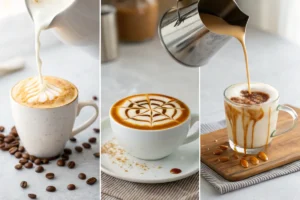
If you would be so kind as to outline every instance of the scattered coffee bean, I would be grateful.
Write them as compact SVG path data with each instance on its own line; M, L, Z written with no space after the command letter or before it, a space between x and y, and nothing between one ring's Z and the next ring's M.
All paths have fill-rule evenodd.
M10 133L10 135L14 137L18 137L19 136L17 131L16 130L12 130Z
M22 158L24 159L19 160L19 163L23 165L25 165L28 161L29 160Z
M12 147L12 146L6 143L5 144L4 148L2 148L2 150L7 151Z
M19 141L16 140L12 142L8 145L11 147L18 147L19 145Z
M97 181L98 180L94 177L89 178L86 182L88 185L92 185L96 183Z
M259 152L258 154L258 158L259 158L264 161L268 161L268 159L267 155L263 152Z
M16 166L15 164L15 169L20 170L24 167L23 166L22 164L17 164Z
M101 157L100 156L99 152L92 154L97 158Z
M35 172L40 173L44 171L44 170L43 166L38 166L37 168L36 166Z
M54 173L48 173L45 175L47 179L54 179L55 176Z
M84 173L80 173L78 176L79 179L84 180L86 179L86 175Z
M83 143L82 146L86 149L90 149L91 147L92 146L88 143Z
M4 150L5 144L6 143L2 143L1 145L0 143L0 147L3 151Z
M67 168L73 169L75 167L76 163L73 161L69 161L67 165L69 167Z
M72 154L72 150L68 148L65 148L64 151L65 154L71 155Z
M24 152L25 150L26 149L22 146L19 146L18 151L20 152Z
M31 154L29 158L33 163L35 161L36 157L32 155Z
M44 164L48 164L49 162L49 160L47 159L42 159L42 163Z
M259 163L259 161L255 156L251 156L250 158L250 162L254 165L258 165Z
M88 139L89 143L95 144L93 143L96 143L97 139L95 137L91 137L90 139L89 137L89 141Z
M22 157L22 153L21 152L17 152L14 154L17 159L18 157L18 159Z
M226 150L228 149L228 146L226 145L220 145L219 147L221 148L219 149Z
M69 155L64 153L64 154L61 155L62 160L66 161L69 160Z
M8 143L8 144L14 141L15 139L15 138L11 136L7 136L6 138L5 136L4 142Z
M35 159L34 162L36 165L41 165L41 160L39 159Z
M76 188L77 187L73 184L69 184L67 187L68 190L75 190Z
M46 189L46 191L51 192L55 192L56 190L57 189L53 186L48 186Z
M97 101L98 99L98 97L97 96L93 96L93 100Z
M28 153L23 153L22 156L24 159L29 159L30 157Z
M16 147L12 147L9 149L9 153L12 155L15 154L18 150L18 148Z
M76 142L78 140L74 137L71 137L70 140L72 142Z
M27 182L26 181L22 181L20 184L20 185L23 189L27 188Z
M26 169L27 167L29 169L33 167L33 166L32 162L28 162L24 165Z
M0 126L0 132L4 132L5 128L4 126Z
M83 151L82 147L78 146L77 147L76 145L75 150L79 153Z
M61 159L57 161L57 166L65 166L65 161Z
M240 163L242 167L247 168L248 168L249 164L247 160L243 159L241 159Z
M95 133L100 133L100 129L99 128L95 128L93 129Z
M224 152L220 149L218 149L212 153L215 155L220 155Z
M28 197L32 199L36 199L37 196L34 194L30 193L29 195L28 193Z
M0 134L0 138L4 139L5 137L5 135L1 133Z

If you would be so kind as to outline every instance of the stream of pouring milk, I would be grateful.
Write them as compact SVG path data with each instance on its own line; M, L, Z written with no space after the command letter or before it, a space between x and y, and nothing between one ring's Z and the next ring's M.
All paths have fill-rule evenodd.
M28 0L28 5L34 22L35 38L35 44L36 62L38 69L38 73L40 84L41 85L45 85L43 84L42 67L42 61L40 55L40 45L41 47L40 38L41 32L46 29L48 29L52 21L56 15L60 13L68 7L75 1L73 0Z

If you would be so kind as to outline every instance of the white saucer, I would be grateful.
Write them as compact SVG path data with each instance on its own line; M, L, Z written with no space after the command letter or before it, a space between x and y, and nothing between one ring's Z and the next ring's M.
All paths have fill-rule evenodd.
M148 161L139 159L132 156L125 152L122 156L124 156L128 159L125 163L117 161L116 156L110 156L107 154L101 154L101 170L105 173L116 178L122 179L127 181L141 183L162 183L175 181L183 179L196 173L199 171L199 139L193 142L185 145L180 146L177 150L167 157L160 160L152 161ZM114 138L112 130L110 126L110 122L108 116L102 120L101 125L101 146L105 144L109 141L113 141L117 143L117 140ZM173 174L169 171L174 168L181 169L182 172L178 174Z

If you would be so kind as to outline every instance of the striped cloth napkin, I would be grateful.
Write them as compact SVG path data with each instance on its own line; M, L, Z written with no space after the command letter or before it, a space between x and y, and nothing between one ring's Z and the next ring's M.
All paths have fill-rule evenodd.
M199 200L199 173L179 181L169 183L155 184L148 184L134 183L118 179L110 176L102 172L101 175L101 199L106 200L159 200Z
M222 194L223 194L236 190L256 184L269 180L298 171L300 170L300 161L295 161L295 162L283 166L254 176L244 180L233 182L228 181L222 177L203 163L201 163L201 175L217 190ZM201 134L204 134L218 130L226 127L226 125L225 120L216 123L204 124L201 125Z

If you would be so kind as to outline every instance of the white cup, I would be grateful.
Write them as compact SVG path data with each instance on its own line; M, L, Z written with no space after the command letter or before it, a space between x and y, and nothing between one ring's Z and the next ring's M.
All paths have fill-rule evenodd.
M123 125L119 123L110 115L110 121L111 127L120 145L130 154L138 158L146 160L155 160L163 158L169 155L173 152L180 146L191 142L199 138L199 123L198 125L199 115L197 114L192 114L185 121L178 125L170 128L158 130L143 130L131 128ZM189 130L190 130L191 131L188 137Z
M18 103L13 99L10 93L12 113L19 136L24 146L29 154L41 158L52 158L60 154L63 150L67 141L72 137L79 133L91 125L98 117L98 106L92 102L78 102L78 97L72 102L63 106L54 108L37 108L27 107ZM91 118L77 128L73 129L74 123L82 108L88 106L94 107L95 112Z

